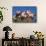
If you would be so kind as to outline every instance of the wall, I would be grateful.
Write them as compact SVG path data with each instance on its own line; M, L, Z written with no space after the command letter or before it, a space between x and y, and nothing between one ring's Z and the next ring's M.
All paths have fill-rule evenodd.
M33 30L36 31L40 31L44 33L45 37L46 37L46 5L45 7L46 1L44 0L7 0L3 1L5 0L0 0L0 6L3 6L8 8L8 11L3 9L2 12L3 10L3 19L4 19L2 23L0 23L0 46L3 46L1 45L2 43L2 38L4 38L4 36L3 27L8 25L12 28L12 32L10 32L10 37L13 32L15 32L16 36L17 37L23 37L21 36L25 37L29 37L32 33L33 35ZM23 6L21 5L27 6L25 5L32 6L37 6L37 23L20 23L22 24L18 23L13 23L12 20L12 6L18 6L16 5L20 5ZM46 44L46 38L45 39L45 46ZM1 10L1 9L0 8L0 10Z

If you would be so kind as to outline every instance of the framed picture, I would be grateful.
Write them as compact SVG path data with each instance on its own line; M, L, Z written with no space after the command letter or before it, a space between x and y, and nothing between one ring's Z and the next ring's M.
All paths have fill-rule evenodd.
M37 7L35 6L13 6L12 9L12 19L13 23L36 23L37 21Z

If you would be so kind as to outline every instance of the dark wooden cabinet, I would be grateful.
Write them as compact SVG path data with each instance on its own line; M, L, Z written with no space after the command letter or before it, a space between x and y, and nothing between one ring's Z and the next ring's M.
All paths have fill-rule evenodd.
M44 38L42 39L27 39L21 38L23 39L2 39L2 46L44 46Z

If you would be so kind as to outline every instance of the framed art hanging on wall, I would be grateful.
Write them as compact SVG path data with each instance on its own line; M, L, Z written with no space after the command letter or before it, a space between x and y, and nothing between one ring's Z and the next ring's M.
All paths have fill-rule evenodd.
M12 19L13 23L36 23L37 21L37 7L35 6L13 6L12 9Z

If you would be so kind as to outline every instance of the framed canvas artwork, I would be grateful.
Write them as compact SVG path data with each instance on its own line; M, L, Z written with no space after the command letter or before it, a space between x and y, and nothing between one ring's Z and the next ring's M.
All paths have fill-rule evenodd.
M37 7L35 6L13 6L12 9L12 19L13 23L36 23L37 21Z

